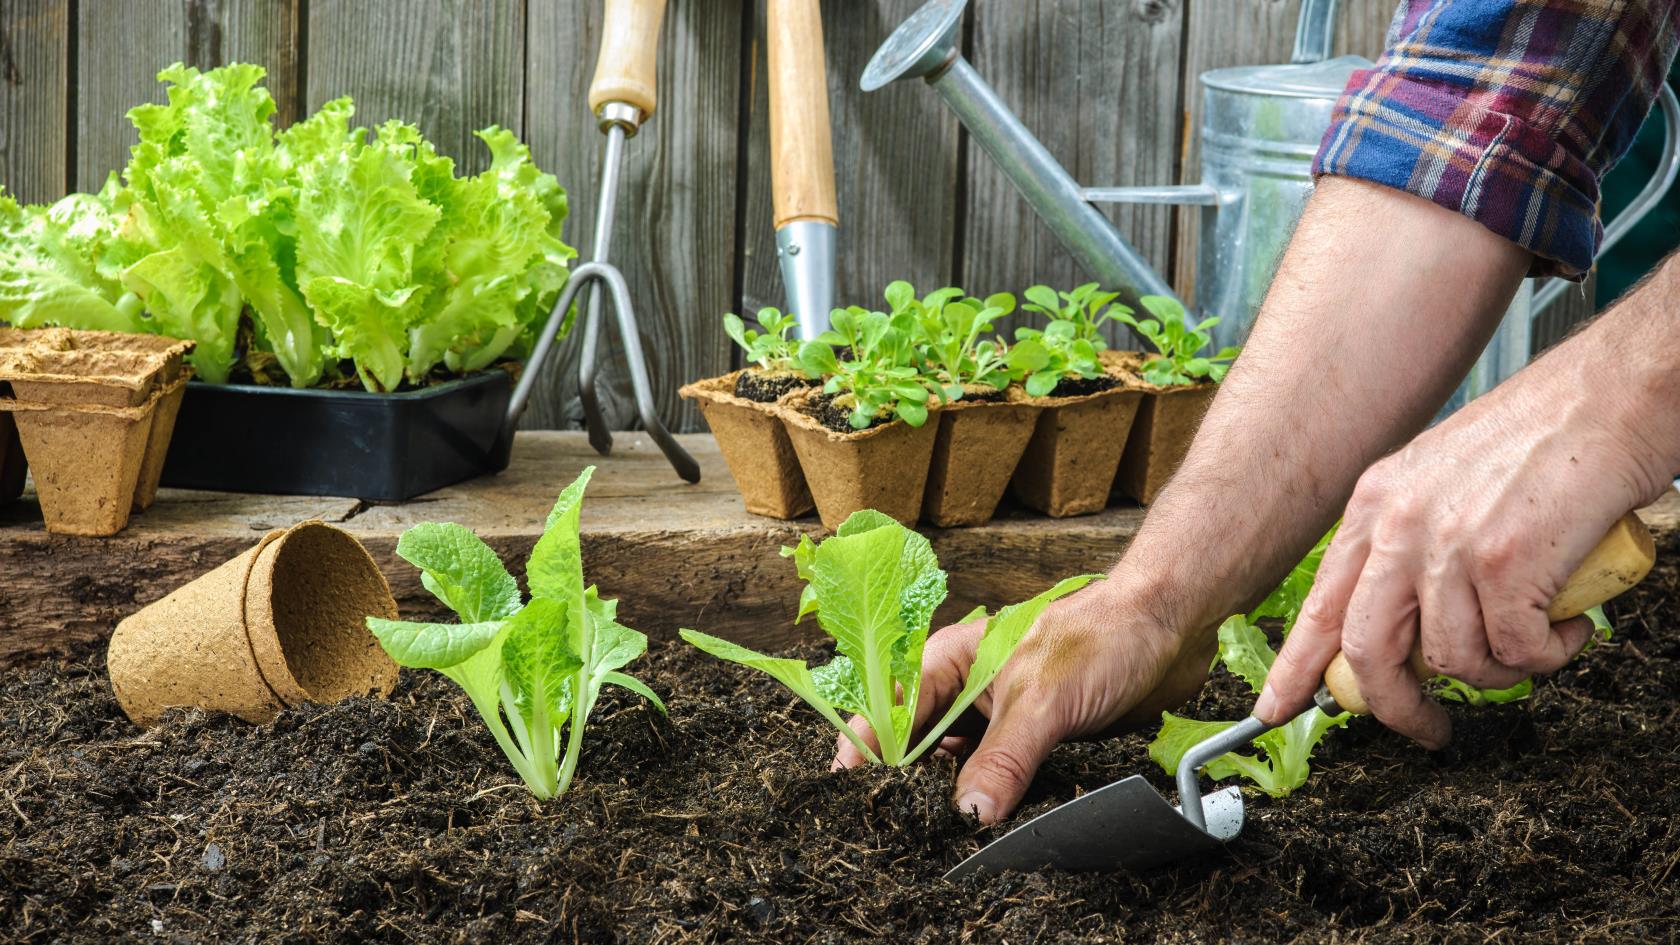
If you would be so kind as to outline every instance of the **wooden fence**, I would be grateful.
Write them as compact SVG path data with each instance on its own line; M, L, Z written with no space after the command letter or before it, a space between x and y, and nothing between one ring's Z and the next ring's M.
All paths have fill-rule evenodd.
M0 183L24 199L40 202L97 185L124 161L135 136L122 113L137 102L162 99L156 71L177 60L205 68L234 60L264 64L284 123L340 94L355 97L359 122L410 119L470 172L485 162L472 130L494 123L517 130L572 194L570 241L588 250L602 142L584 101L600 30L601 0L0 0ZM770 209L762 0L670 0L662 37L659 112L629 147L612 255L626 272L640 316L662 415L685 430L700 429L698 415L675 395L681 382L729 370L736 357L718 327L718 314L782 302ZM1300 0L972 0L963 43L977 69L1082 183L1121 185L1180 182L1196 178L1197 74L1219 66L1287 60ZM823 0L842 227L838 289L842 301L874 299L888 280L906 277L920 287L957 283L981 292L1084 281L1083 275L930 90L911 82L864 95L857 80L872 51L922 0ZM1114 209L1129 240L1188 292L1193 273L1190 228L1168 207ZM575 389L576 345L569 341L526 419L531 427L575 427L582 421ZM1335 53L1378 54L1396 0L1344 0ZM630 426L634 414L616 345L608 345L606 412L616 425Z

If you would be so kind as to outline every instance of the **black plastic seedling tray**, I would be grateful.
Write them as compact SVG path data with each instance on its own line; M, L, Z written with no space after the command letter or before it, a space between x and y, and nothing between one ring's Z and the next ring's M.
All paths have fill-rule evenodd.
M189 383L164 468L163 486L259 493L339 496L396 502L507 467L510 442L503 437L513 384L508 371L494 369L410 392L378 394L368 392Z

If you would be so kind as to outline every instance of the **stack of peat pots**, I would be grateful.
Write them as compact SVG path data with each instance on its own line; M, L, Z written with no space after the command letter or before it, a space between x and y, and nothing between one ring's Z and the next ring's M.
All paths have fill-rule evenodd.
M1050 396L1030 397L1015 384L1003 391L968 391L961 400L932 407L928 422L916 428L897 418L856 431L815 382L793 374L766 376L756 367L687 385L681 394L698 402L751 513L793 519L815 507L825 527L832 530L858 509L873 508L911 526L918 521L941 527L973 526L989 522L1006 489L1028 507L1054 517L1090 514L1105 508L1116 485L1134 419L1154 391L1136 373L1137 359L1104 357L1104 376L1065 380ZM1140 464L1151 470L1149 449L1140 445Z
M56 533L95 536L113 535L125 527L132 512L148 508L155 497L171 435L191 369L182 363L193 343L154 336L53 328L36 330L0 329L0 417L0 500L17 496L25 457L33 475L47 530Z

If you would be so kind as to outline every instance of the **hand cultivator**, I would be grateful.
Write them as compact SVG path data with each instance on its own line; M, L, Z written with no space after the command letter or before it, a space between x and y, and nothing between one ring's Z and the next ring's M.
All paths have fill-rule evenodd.
M625 145L656 107L655 62L665 0L608 0L596 72L589 93L590 108L597 116L599 129L607 136L591 261L574 269L554 311L566 313L585 288L589 289L579 367L579 391L591 445L603 455L612 451L612 434L600 406L598 378L602 290L609 292L635 400L638 418L682 479L691 483L700 481L700 466L671 434L658 415L630 293L622 272L608 260ZM511 449L514 429L565 319L551 317L537 340L528 369L514 390L498 450L504 458Z

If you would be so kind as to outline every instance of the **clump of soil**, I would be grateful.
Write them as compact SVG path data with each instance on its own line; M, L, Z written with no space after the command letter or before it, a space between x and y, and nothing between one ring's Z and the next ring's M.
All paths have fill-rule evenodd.
M819 385L818 381L794 373L767 373L754 369L738 373L734 387L734 395L743 399L760 403L774 403L790 391Z
M1088 378L1072 375L1062 378L1047 396L1056 397L1066 397L1083 396L1111 389L1120 383L1118 379L1106 374Z
M813 417L827 429L841 434L860 432L851 423L851 410L849 406L842 406L836 403L843 394L824 394L811 398L803 408L807 414ZM891 422L893 418L888 415L875 417L870 424L862 429L870 429Z
M1454 711L1458 740L1432 755L1364 720L1326 740L1311 783L1287 801L1250 798L1250 826L1223 854L1143 876L1007 875L947 884L939 876L996 834L952 811L953 762L938 758L905 770L826 771L835 738L817 716L765 677L676 645L659 645L635 670L670 702L668 721L622 690L609 689L591 726L579 782L565 798L538 804L521 788L462 693L437 674L406 671L393 697L287 710L268 727L183 711L144 734L122 719L97 656L0 674L0 939L12 941L313 942L1196 942L1671 942L1680 928L1680 633L1680 578L1669 564L1613 609L1618 633L1518 705ZM1167 790L1170 781L1147 761L1143 736L1059 748L1036 783L1020 818L1136 771ZM1202 718L1237 718L1252 701L1239 683L1222 675L1187 712Z

